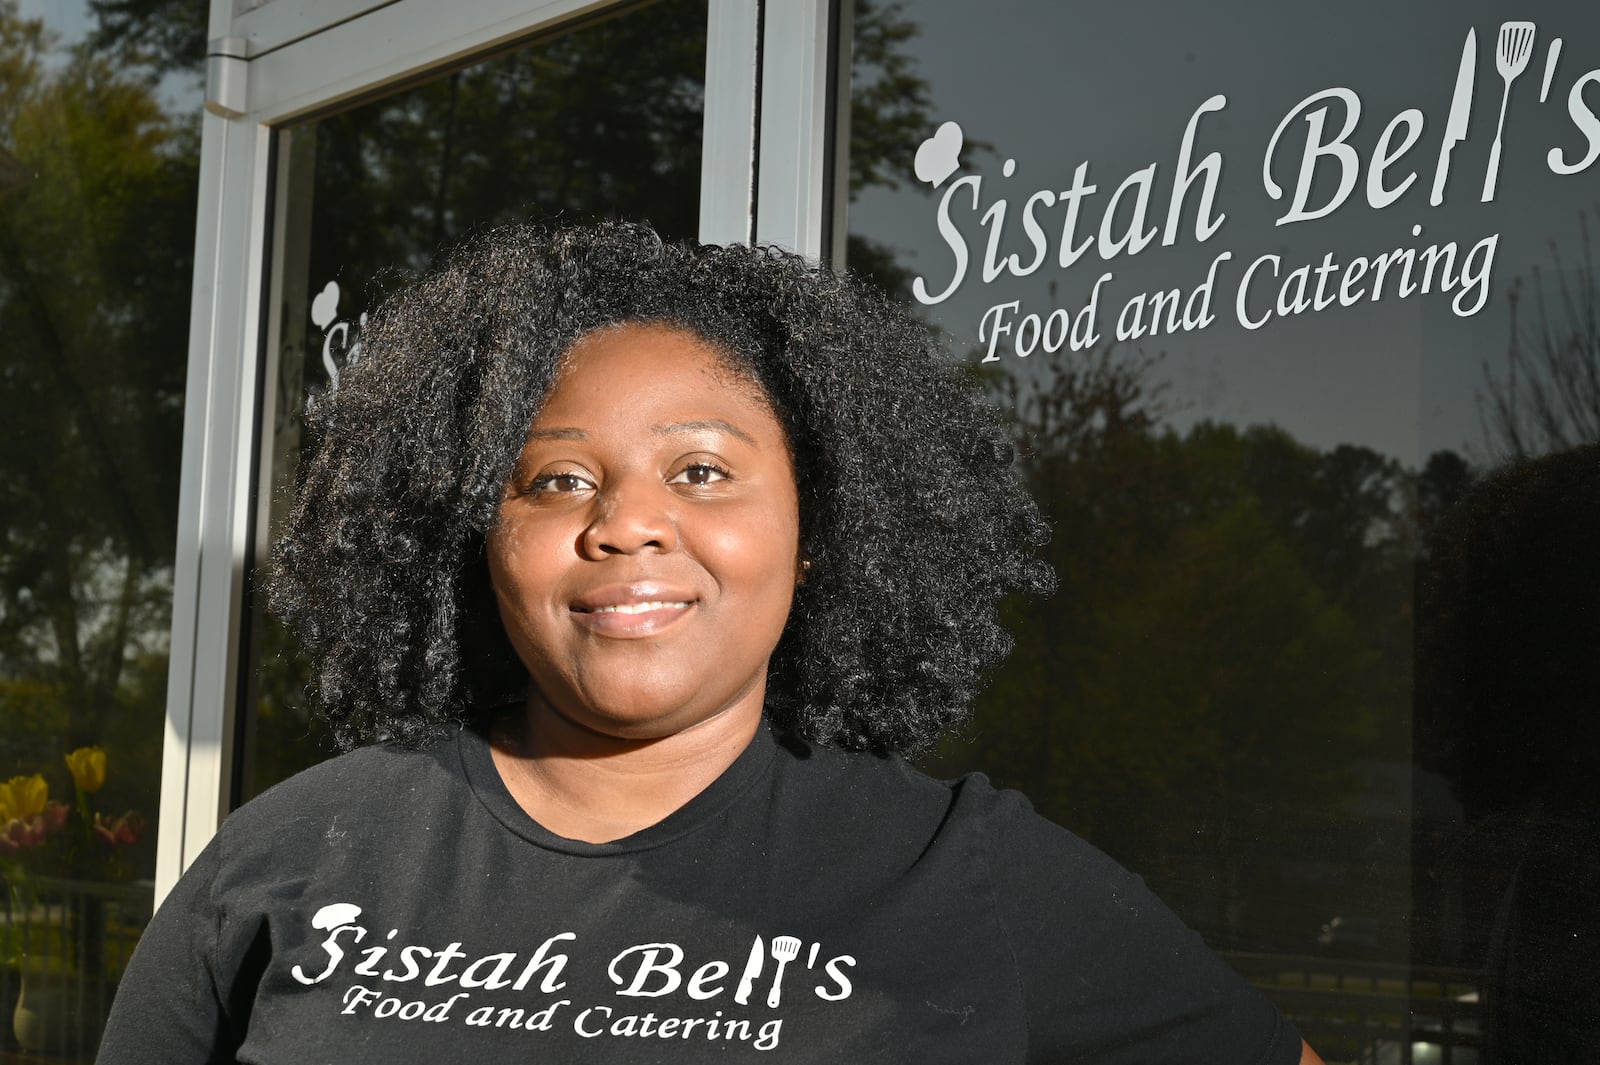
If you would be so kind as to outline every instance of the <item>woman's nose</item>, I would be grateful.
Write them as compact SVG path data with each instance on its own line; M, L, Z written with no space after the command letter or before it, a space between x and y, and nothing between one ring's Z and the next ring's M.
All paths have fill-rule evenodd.
M666 553L677 549L678 539L675 517L670 507L670 496L662 485L652 492L651 486L628 483L607 486L598 493L593 517L581 535L580 549L585 557L598 561L610 555L630 555L649 550Z

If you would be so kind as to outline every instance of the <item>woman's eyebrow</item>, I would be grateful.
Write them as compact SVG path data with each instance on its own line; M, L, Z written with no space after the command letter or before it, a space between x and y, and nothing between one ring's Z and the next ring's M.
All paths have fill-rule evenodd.
M661 435L668 435L689 432L720 431L731 435L748 444L755 445L752 437L732 424L720 419L708 419L679 422L663 425L652 426L654 432Z
M561 427L544 429L531 428L527 434L527 440L555 439L560 440L588 440L588 433L582 429Z

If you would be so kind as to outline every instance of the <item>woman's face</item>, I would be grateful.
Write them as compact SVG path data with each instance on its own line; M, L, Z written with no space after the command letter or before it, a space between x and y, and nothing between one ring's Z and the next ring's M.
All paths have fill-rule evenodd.
M627 324L592 334L574 346L528 436L488 537L488 562L503 624L536 689L536 702L588 730L638 740L672 735L730 711L759 716L768 662L787 621L798 572L798 503L794 472L783 431L760 388L733 371L707 344L686 331L650 324Z

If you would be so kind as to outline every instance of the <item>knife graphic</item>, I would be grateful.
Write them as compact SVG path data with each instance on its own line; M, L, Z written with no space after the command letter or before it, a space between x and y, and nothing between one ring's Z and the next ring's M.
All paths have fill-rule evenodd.
M735 993L734 1000L737 1004L748 1005L752 988L762 969L765 951L762 936L756 935L746 966Z
M1447 120L1443 142L1438 158L1435 177L1430 198L1430 205L1437 206L1442 203L1444 188L1448 174L1451 154L1455 145L1466 137L1471 108L1475 76L1476 42L1475 28L1469 28L1463 49L1451 107Z

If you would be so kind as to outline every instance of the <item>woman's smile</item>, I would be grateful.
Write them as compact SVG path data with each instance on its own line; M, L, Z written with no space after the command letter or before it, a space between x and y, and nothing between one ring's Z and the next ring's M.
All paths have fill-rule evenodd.
M587 593L570 606L574 621L601 636L622 639L644 638L655 635L687 618L695 606L696 598L654 584L642 583L635 585L611 586Z

